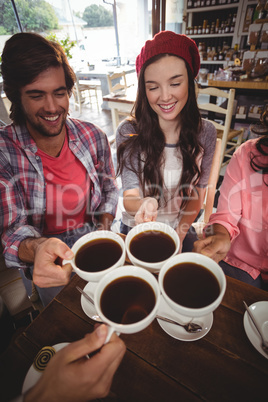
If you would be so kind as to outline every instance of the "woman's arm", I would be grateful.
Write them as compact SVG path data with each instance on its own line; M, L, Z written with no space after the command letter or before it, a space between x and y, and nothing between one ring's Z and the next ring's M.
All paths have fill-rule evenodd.
M140 194L138 187L134 189L127 190L123 193L124 201L123 199L124 206L127 212L131 215L135 216L135 220L136 224L140 223L145 222L155 221L157 217L158 203L156 199L152 197L146 197L141 199Z

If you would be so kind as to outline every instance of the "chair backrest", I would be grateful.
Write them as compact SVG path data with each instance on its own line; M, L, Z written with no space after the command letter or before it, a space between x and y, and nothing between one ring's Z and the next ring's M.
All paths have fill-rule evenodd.
M127 88L126 75L124 71L121 72L115 73L108 75L107 76L109 91L111 93L116 92Z
M77 106L79 109L80 115L82 111L82 97L79 86L79 81L77 76L75 74L75 83L73 88L73 92L75 108Z
M217 135L222 141L221 148L220 163L221 167L224 157L224 155L228 139L228 135L231 125L233 113L234 105L235 93L235 89L230 89L229 91L225 91L212 87L206 88L198 88L196 92L197 92L197 100L198 106L200 110L208 112L208 119L213 123L217 130ZM210 116L214 114L220 114L220 119L224 118L221 124L216 121ZM209 102L201 103L200 98L201 95L209 95ZM226 107L223 107L223 102L226 101Z
M219 175L220 166L220 161L222 140L218 138L217 137L216 143L215 150L212 162L210 174L208 182L207 190L205 198L203 207L204 211L204 221L206 224L209 220L209 218L213 211L213 208L216 190L217 183Z

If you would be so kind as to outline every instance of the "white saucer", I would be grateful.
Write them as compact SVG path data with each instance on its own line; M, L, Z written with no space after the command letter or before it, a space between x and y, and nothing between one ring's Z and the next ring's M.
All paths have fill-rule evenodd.
M253 304L249 306L249 307L253 314L257 323L261 329L264 336L268 342L268 301L261 301ZM261 347L261 339L259 334L257 330L251 320L247 312L245 311L243 320L245 331L250 341L255 348L260 353L268 360L268 356Z
M41 376L43 372L41 371L37 371L33 364L28 371L23 384L22 390L22 394L26 393L28 390L34 386ZM66 343L61 343L54 345L53 344L53 348L57 351L56 352L58 351L69 344L68 342Z
M199 339L203 337L208 333L211 328L213 321L213 313L211 313L206 316L202 317L194 318L194 322L202 326L202 331L195 333L191 333L187 332L184 328L174 324L168 323L162 320L158 319L157 320L162 329L169 335L176 339L184 341L194 341ZM157 314L161 315L165 317L170 318L181 323L188 322L188 318L177 313L168 305L161 295L160 305Z
M97 315L97 312L94 306L82 295L81 296L81 305L84 312L89 318L91 318L96 315ZM97 286L97 282L88 282L86 286L85 286L83 290L93 299L94 299L94 292Z

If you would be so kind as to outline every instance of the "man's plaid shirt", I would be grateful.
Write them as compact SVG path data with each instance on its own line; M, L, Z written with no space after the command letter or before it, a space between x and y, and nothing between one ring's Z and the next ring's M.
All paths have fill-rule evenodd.
M46 206L46 194L45 183L41 158L36 154L37 150L36 144L29 134L26 126L16 126L12 124L0 129L0 230L4 255L7 266L13 268L24 268L28 266L18 259L18 248L21 241L29 237L38 237L42 236ZM85 167L91 181L90 208L89 212L94 223L97 224L97 213L108 213L115 216L118 199L118 189L116 183L114 169L109 145L106 135L97 127L90 123L74 119L67 119L66 126L70 149Z

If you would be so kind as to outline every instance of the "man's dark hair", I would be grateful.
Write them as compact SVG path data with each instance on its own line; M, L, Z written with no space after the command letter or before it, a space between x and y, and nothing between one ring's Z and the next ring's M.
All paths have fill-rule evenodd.
M57 43L46 39L40 35L33 33L19 33L14 35L7 41L3 50L1 70L3 77L3 87L7 97L11 101L10 117L15 124L23 124L25 120L24 114L21 105L21 88L33 82L39 74L51 67L62 67L64 71L67 90L70 97L75 80L75 75L70 65L62 47Z

